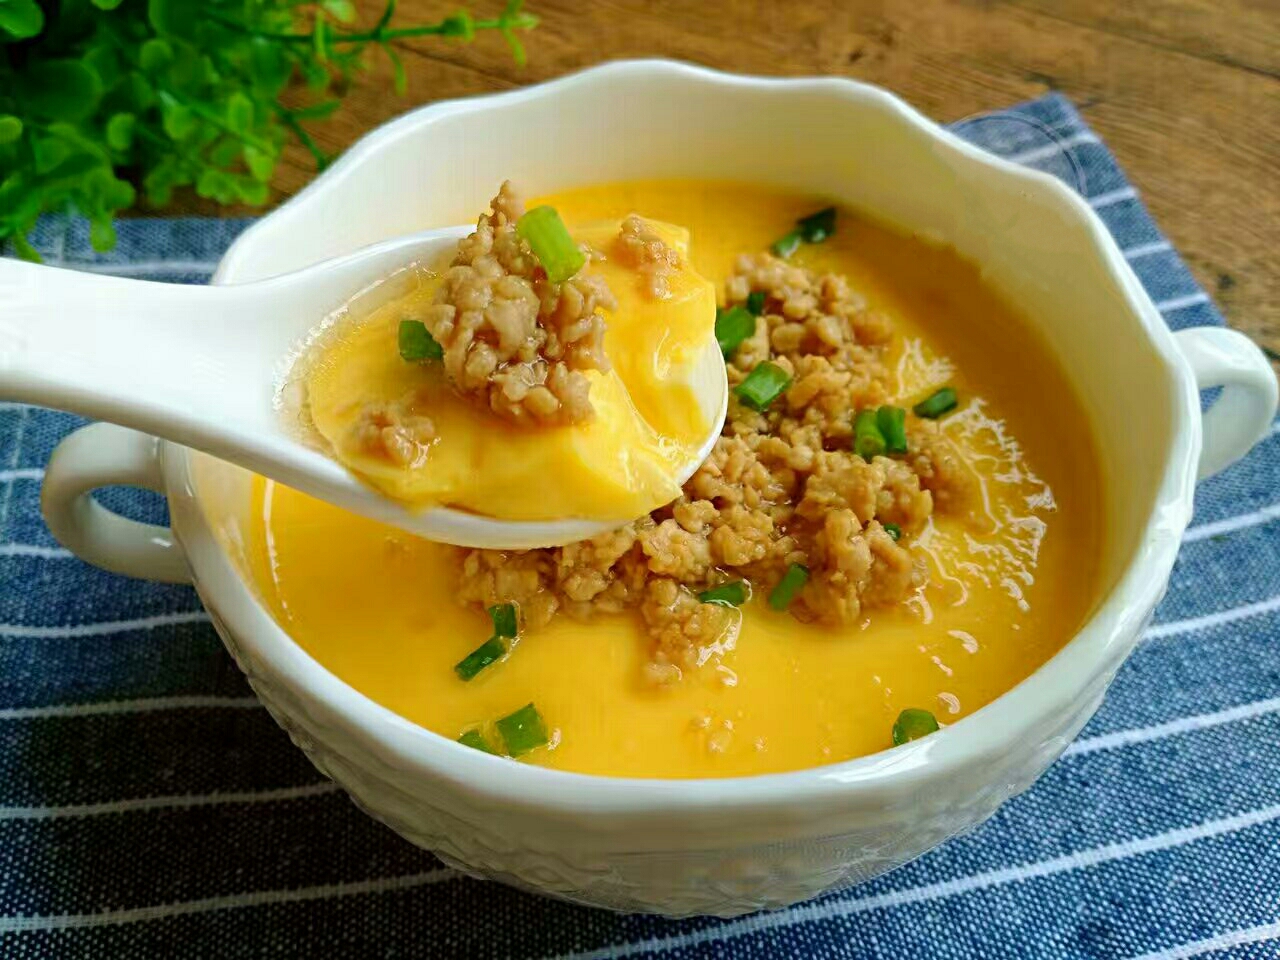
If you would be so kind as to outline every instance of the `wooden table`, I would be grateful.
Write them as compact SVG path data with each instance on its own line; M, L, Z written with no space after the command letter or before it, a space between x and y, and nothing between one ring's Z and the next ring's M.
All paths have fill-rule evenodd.
M892 90L943 123L1057 90L1071 97L1118 157L1160 224L1233 324L1280 354L1280 0L970 0L964 3L941 0L527 0L542 22L527 38L529 63L520 69L497 36L483 35L470 47L426 39L402 45L410 82L406 98L393 95L384 58L331 120L314 128L318 142L335 152L381 121L422 102L524 85L613 58L661 55L746 73L842 75L870 81ZM301 187L314 172L308 155L292 147L276 182L283 196ZM430 0L400 0L397 23L433 21L454 5ZM475 0L476 15L489 15L501 0ZM382 0L360 0L367 17Z

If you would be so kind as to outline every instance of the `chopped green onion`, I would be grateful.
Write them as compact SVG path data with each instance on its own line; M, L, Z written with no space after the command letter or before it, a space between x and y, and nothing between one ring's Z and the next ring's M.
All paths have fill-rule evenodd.
M746 302L746 308L753 316L759 316L763 314L766 300L766 294L762 291L753 291L748 296Z
M886 452L890 454L907 454L907 438L905 428L905 422L906 410L900 407L885 405L878 409L876 415L876 422L879 429L884 438Z
M837 212L835 207L828 207L795 221L798 227L772 244L772 250L779 258L789 258L799 247L801 243L819 243L824 241L834 233Z
M914 406L913 410L916 415L923 418L935 419L957 407L958 399L955 389L948 387L943 387L927 398Z
M412 362L427 360L440 360L443 356L443 348L431 335L422 321L405 319L400 321L398 332L398 344L400 354L403 360Z
M878 424L878 417L876 411L868 409L859 412L855 418L854 427L854 452L868 462L876 456L884 453L886 449L886 440Z
M771 592L768 599L769 606L778 611L785 611L809 579L809 568L797 563L792 563L788 568L778 583Z
M739 580L721 584L698 594L699 600L703 603L709 603L736 607L744 603L748 598L747 587L743 581Z
M494 626L494 636L500 638L514 638L518 635L516 606L510 602L489 607L488 611Z
M765 411L772 402L787 389L793 379L784 369L770 361L763 361L755 367L741 383L734 387L734 391L744 405L759 412Z
M804 241L808 243L821 243L835 232L836 211L835 207L828 207L816 212L797 221L800 233Z
M572 238L556 210L552 207L543 205L529 210L516 223L516 233L527 242L550 280L555 283L563 283L579 271L585 263L585 256Z
M940 729L939 725L933 714L927 710L915 708L907 708L900 713L892 729L892 739L895 746L903 744L923 737Z
M510 602L489 607L488 611L494 627L494 635L488 640L469 654L454 667L455 671L462 680L467 681L472 679L481 671L504 656L508 651L504 638L516 638L518 631L516 606Z
M519 756L547 743L549 738L544 721L534 705L530 703L511 714L496 721L496 727L506 745L508 753L513 757Z
M802 237L799 230L793 230L775 242L772 246L772 251L779 257L785 259L790 257L799 247L802 241Z
M715 324L715 334L722 352L727 360L741 343L741 342L754 334L756 326L755 318L740 304L727 309L717 309Z
M507 651L505 644L497 637L492 637L455 665L455 672L463 681L470 681L484 669L504 656Z
M496 752L492 747L479 729L473 729L465 732L458 738L457 742L463 745L491 754L496 754Z
M886 533L896 542L900 540L901 536L901 529L899 525L892 523L884 523L882 526Z

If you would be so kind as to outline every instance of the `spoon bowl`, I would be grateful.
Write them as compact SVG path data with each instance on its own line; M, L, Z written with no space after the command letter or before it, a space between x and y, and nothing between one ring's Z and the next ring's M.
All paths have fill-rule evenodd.
M0 399L52 407L119 424L207 452L313 496L428 539L467 547L518 549L561 545L612 529L634 518L607 521L566 518L548 521L508 521L445 507L416 508L389 498L371 488L288 422L281 400L293 361L328 317L407 266L438 264L473 227L461 225L400 237L287 274L246 284L192 286L109 277L0 258ZM714 446L726 416L728 388L719 348L713 337L694 373L694 386L710 426L705 442L678 483L684 483Z

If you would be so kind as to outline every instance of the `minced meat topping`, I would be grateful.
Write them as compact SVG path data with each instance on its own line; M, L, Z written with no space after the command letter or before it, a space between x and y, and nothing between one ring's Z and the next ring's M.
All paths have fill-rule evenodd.
M727 365L730 387L742 382L756 365L769 360L793 376L789 388L762 413L732 401L722 436L676 501L618 530L564 547L521 551L462 550L459 601L479 606L515 601L527 626L535 629L561 613L580 619L637 608L651 641L648 675L657 683L671 682L698 665L737 628L738 611L698 600L697 593L727 580L746 579L757 593L772 591L792 563L807 566L810 577L787 609L797 619L839 625L860 622L867 610L904 602L926 582L927 570L908 548L935 510L965 511L971 480L958 451L931 423L907 414L908 454L865 460L851 450L855 413L889 402L886 354L893 329L887 318L871 310L842 276L814 273L766 254L742 255L726 283L726 305L744 304L754 291L766 297L753 335L739 345Z
M366 404L357 420L354 429L356 439L361 448L371 453L380 454L398 466L408 468L419 465L423 460L436 433L435 424L429 417L413 413L409 403Z
M601 311L615 308L614 296L600 277L583 270L562 284L551 283L528 245L516 232L516 223L525 209L509 183L504 183L474 232L462 240L434 302L422 318L432 336L444 349L444 369L455 387L465 395L474 396L502 418L519 424L560 425L585 421L593 415L585 369L606 370L610 367L603 346L605 321Z
M615 254L619 261L637 271L643 280L645 293L651 298L662 299L670 296L670 276L680 265L679 254L661 239L647 222L633 214L623 220L615 246Z

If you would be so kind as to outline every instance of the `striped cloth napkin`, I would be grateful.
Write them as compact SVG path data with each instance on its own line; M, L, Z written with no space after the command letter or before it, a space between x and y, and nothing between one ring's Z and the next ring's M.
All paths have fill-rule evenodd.
M1273 434L1244 461L1203 484L1166 601L1088 728L1041 780L981 828L876 881L777 913L730 920L666 920L593 911L460 877L362 814L305 760L257 703L187 587L136 582L89 568L56 546L38 515L41 469L58 440L81 421L62 413L8 404L0 408L0 956L7 957L755 957L1280 957L1280 440ZM1055 173L1080 190L1107 224L1172 328L1223 322L1154 223L1108 152L1064 98L1053 96L955 125L959 134L1001 155ZM128 221L110 255L92 254L83 222L52 218L36 237L50 262L124 276L202 283L244 221L195 219ZM134 491L111 491L110 505L156 522L164 516L159 498Z

